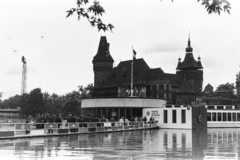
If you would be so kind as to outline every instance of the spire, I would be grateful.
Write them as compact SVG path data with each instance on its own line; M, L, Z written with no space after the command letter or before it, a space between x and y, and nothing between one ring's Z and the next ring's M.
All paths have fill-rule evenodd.
M188 45L186 49L186 52L192 52L193 50L191 46L190 36L190 32L189 31L188 40Z
M191 47L190 37L190 33L189 31L188 38L188 47Z

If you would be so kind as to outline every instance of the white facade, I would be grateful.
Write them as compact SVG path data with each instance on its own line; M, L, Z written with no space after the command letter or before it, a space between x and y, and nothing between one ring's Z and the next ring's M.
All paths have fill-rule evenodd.
M160 128L166 128L171 129L169 128L176 129L192 129L192 111L191 107L186 107L180 106L182 107L164 108L147 108L143 109L143 117L146 116L148 120L149 120L152 115L154 119L158 121L158 124ZM165 123L164 120L164 114L164 110L167 114L167 121ZM176 113L176 118L174 121L173 118L173 109ZM182 115L182 112L185 112L185 115ZM184 122L183 120L184 117Z
M218 127L225 128L239 128L240 126L240 110L236 109L235 106L227 106L221 105L215 106L212 105L208 106L204 106L208 109L207 112L207 116L208 123L207 121L208 127L209 128L220 128Z
M86 99L82 100L82 108L101 108L105 107L118 108L124 107L131 108L162 108L166 103L166 101L164 100L158 99L154 99L136 98L98 98L94 99Z

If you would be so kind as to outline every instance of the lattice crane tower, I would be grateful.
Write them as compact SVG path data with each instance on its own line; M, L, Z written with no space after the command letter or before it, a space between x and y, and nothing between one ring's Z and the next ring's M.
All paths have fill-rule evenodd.
M23 55L22 60L23 65L22 72L22 78L21 93L22 95L26 93L27 93L27 63L25 58Z

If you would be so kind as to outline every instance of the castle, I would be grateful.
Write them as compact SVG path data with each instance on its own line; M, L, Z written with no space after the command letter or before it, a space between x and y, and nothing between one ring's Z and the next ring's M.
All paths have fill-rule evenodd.
M160 68L150 68L143 58L137 59L133 61L133 96L141 97L165 99L167 103L178 104L189 104L196 99L196 95L202 91L203 79L203 68L200 57L198 57L197 62L194 58L193 49L191 46L190 36L187 45L185 57L183 61L179 58L178 61L175 74L170 73L166 73ZM126 97L130 96L131 76L131 66L132 60L123 61L119 63L115 68L113 65L114 61L110 53L110 45L107 41L107 37L101 36L97 52L92 61L93 65L94 77L94 87L92 90L92 97Z

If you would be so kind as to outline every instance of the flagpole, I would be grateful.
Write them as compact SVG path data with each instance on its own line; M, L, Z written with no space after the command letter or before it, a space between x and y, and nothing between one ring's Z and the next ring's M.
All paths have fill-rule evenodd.
M132 57L131 70L131 97L133 97L133 55ZM133 52L133 48L132 46L132 50Z

